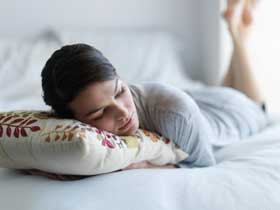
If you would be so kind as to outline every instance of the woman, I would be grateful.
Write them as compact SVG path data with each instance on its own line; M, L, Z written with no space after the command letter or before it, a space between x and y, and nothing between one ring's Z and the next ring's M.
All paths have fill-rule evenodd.
M83 44L67 45L54 52L47 62L42 72L43 97L46 104L50 105L57 115L66 118L74 118L95 127L109 131L117 135L133 135L139 127L156 132L173 140L180 148L189 153L189 157L184 161L190 167L196 166L201 167L215 165L213 151L223 146L253 134L264 128L267 123L266 115L261 106L263 101L252 72L245 46L250 26L252 25L252 7L255 3L251 0L229 0L227 9L224 14L233 43L234 48L229 69L222 83L223 87L208 87L203 89L183 91L167 85L158 83L146 83L139 85L129 85L120 79L111 63L96 48ZM124 169L157 167L146 161L129 165ZM174 168L176 165L166 165L158 168Z

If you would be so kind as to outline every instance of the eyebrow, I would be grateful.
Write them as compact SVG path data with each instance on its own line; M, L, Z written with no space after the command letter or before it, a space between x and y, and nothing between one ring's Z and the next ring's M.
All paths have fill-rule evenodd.
M103 108L104 107L101 107L91 110L84 115L86 117L97 112ZM114 93L115 95L117 91L118 83L119 79L117 77L115 84Z

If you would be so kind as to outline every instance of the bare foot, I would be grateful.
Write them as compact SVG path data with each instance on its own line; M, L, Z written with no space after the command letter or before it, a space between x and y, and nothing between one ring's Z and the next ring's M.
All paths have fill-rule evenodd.
M243 22L243 24L246 26L248 26L252 25L253 21L253 11L255 8L257 4L258 0L245 0L245 3L242 16Z
M253 23L253 12L258 0L227 0L227 7L223 14L223 16L228 25L229 31L231 35L234 40L246 40L248 36L251 29L251 27Z

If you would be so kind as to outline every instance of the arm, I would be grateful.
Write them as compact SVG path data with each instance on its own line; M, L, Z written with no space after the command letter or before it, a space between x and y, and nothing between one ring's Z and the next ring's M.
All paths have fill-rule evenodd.
M171 140L184 151L188 153L189 157L184 162L189 164L189 166L200 166L200 167L213 165L216 163L212 149L211 143L214 136L211 125L202 112L193 98L181 90L172 86L156 82L150 82L137 87L136 85L133 89L137 104L141 128L155 132Z
M134 163L133 163L126 167L121 170L137 169L150 168L177 168L176 165L170 164L162 166L160 166L154 165L150 163L147 161L140 161L142 162Z
M188 153L189 157L184 161L191 167L193 166L202 167L214 165L216 162L211 143L215 137L210 123L195 101L191 96L179 89L168 85L158 85L154 87L154 92L151 91L154 105L151 105L149 111L152 115L151 120L156 132L170 139L180 147L184 151Z
M50 179L64 181L69 181L78 180L89 177L91 175L67 175L52 173L36 169L20 169L19 172L26 175L31 175L42 176L46 177Z

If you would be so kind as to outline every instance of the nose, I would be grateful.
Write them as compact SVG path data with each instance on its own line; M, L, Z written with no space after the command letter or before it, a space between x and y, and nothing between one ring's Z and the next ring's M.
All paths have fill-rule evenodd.
M120 104L116 104L116 112L117 110L116 115L116 117L118 121L124 121L128 119L129 118L129 114L128 110L124 105L119 103Z

